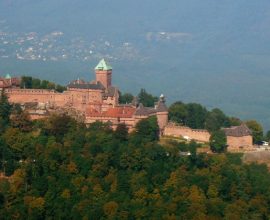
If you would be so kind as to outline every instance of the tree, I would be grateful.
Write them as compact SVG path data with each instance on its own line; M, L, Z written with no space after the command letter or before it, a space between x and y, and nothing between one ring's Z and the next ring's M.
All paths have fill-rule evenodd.
M255 144L259 144L262 140L263 142L263 129L260 123L259 123L255 120L248 120L250 121L246 121L246 124L252 132L253 139L253 143Z
M108 122L105 123L98 121L95 122L90 124L88 128L88 130L93 132L97 132L100 131L98 132L112 133L112 129L111 124L112 123Z
M103 208L104 212L107 217L111 218L116 215L118 207L118 205L115 201L111 201L107 203L103 206Z
M41 80L39 79L33 78L32 81L32 87L36 89L40 89L41 87Z
M220 109L216 108L207 114L207 115L205 123L205 128L209 131L216 131L220 129L222 127L229 127L230 125L230 120L228 118Z
M205 196L203 192L198 186L194 185L193 184L190 188L190 193L188 197L188 200L190 204L189 209L189 214L191 218L189 219L207 219L206 216L206 200Z
M147 93L145 89L141 89L140 93L138 95L138 100L140 104L141 102L144 106L149 107L153 107L155 103L156 102L158 101L158 97L152 95L148 93Z
M21 83L20 87L23 88L29 89L32 88L32 77L28 76L22 76L21 79Z
M229 117L230 125L231 126L239 126L243 123L242 122L239 118L233 117Z
M41 83L41 88L44 89L48 89L48 87L49 81L45 80L42 80Z
M197 156L197 151L198 145L195 141L191 141L189 145L189 149L190 153L191 153L190 158L192 162L196 162Z
M188 115L188 111L186 105L183 103L179 101L171 105L169 109L169 118L170 120L183 125L186 125Z
M133 101L134 97L131 93L123 93L125 94L120 93L119 96L120 94L119 99L119 103L124 104L131 103Z
M57 114L50 116L46 121L45 125L44 130L46 134L55 136L57 140L57 141L61 141L66 133L74 126L76 125L76 121L72 118L66 114L56 115Z
M11 119L11 126L15 128L19 128L21 131L26 132L33 130L32 129L32 122L30 118L30 116L28 112L22 110L20 106L21 105L15 105L13 108Z
M187 104L188 117L187 118L187 126L194 129L204 129L205 127L205 122L207 114L207 112L206 108L199 104L195 103L191 103Z
M220 130L218 131L213 132L210 138L210 147L212 151L213 152L218 153L225 152L226 150L227 145L227 141L226 136L224 131Z
M268 130L265 136L265 140L268 141L270 141L270 130Z
M23 76L21 79L21 83L20 87L22 88L31 89L56 89L56 91L61 92L65 91L67 87L59 85L49 81L45 80L41 80L37 78L35 78L28 76Z
M159 129L156 116L152 116L146 119L143 119L138 122L135 127L135 137L140 139L141 140L154 141L159 139Z
M3 131L4 128L8 125L10 120L10 116L12 108L11 104L9 103L7 95L6 95L4 90L1 91L0 104L0 129Z
M65 86L57 85L56 87L56 91L61 93L66 90L66 87Z
M116 129L114 133L114 136L118 139L122 141L126 141L128 137L128 129L126 125L127 124L121 123L119 124L118 124Z

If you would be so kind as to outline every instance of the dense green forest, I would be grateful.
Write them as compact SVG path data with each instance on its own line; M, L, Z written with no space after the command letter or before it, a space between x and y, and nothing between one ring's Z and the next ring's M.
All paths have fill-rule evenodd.
M44 120L31 122L28 115L17 106L11 106L2 93L0 103L0 123L1 127L0 144L0 165L2 176L0 180L0 213L1 219L195 219L228 219L232 220L247 219L270 219L270 175L265 165L249 164L243 164L238 154L197 154L196 149L201 146L194 142L184 143L171 142L166 145L161 145L159 141L157 121L155 117L140 121L137 125L135 131L128 135L126 125L120 124L114 132L109 125L97 122L88 127L78 122L66 115L53 115ZM192 155L186 156L180 152L190 151Z

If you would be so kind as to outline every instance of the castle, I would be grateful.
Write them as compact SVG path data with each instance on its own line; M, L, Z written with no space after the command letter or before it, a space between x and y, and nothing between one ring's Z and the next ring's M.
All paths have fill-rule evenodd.
M37 119L46 117L57 109L74 110L76 114L82 115L84 123L89 124L98 121L111 123L113 130L122 122L128 127L129 131L133 130L138 121L152 116L156 116L160 130L160 134L168 136L183 137L187 139L192 139L201 142L209 142L211 134L206 130L193 129L172 123L168 123L168 110L165 103L165 99L163 94L153 108L146 107L135 102L128 104L119 104L119 92L118 88L112 85L112 68L103 58L95 68L96 80L89 82L79 79L70 82L67 86L67 90L61 93L54 90L46 89L24 89L20 88L20 78L12 78L9 74L4 78L0 78L0 89L4 89L11 103L17 103L27 109L32 119ZM244 149L250 149L253 147L251 131L244 125L223 129L227 137L228 151L236 151Z
M53 111L58 108L67 109L73 109L84 116L84 123L89 124L97 121L106 122L110 122L114 128L121 123L125 123L130 131L134 128L137 122L142 119L147 118L153 115L157 116L158 124L161 132L163 131L168 122L168 112L163 95L153 108L144 107L142 104L137 105L137 103L120 105L119 102L119 92L118 88L112 85L112 68L103 58L95 68L96 80L89 82L79 79L70 82L67 86L67 90L61 93L54 90L44 89L24 89L20 88L20 78L12 78L8 75L4 78L0 78L0 88L4 89L11 103L17 103L23 106L32 106L29 110L30 115L32 119L36 119L46 117L50 111ZM34 106L42 106L42 108L32 108Z

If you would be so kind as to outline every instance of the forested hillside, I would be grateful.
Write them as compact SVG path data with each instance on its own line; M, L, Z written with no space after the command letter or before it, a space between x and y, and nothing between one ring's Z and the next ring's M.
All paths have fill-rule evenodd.
M193 142L188 144L173 142L167 145L160 145L158 139L158 129L156 117L152 117L138 123L134 132L128 135L126 125L119 125L115 131L111 129L109 124L95 123L88 128L67 115L53 115L45 120L31 122L27 113L9 105L6 98L2 94L0 109L1 134L0 139L0 162L1 167L0 188L0 213L1 219L195 219L244 219L270 219L270 175L265 165L243 164L240 159L241 155L221 154L197 154L196 149L201 146ZM180 152L191 151L191 156L184 156Z

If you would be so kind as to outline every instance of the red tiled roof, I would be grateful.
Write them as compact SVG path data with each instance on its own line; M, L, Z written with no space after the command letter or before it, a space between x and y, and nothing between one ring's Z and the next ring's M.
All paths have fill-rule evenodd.
M110 108L105 112L99 112L95 110L92 109L86 112L86 116L89 117L103 117L120 118L131 118L134 114L136 110L135 108L131 107L113 107L115 108Z

